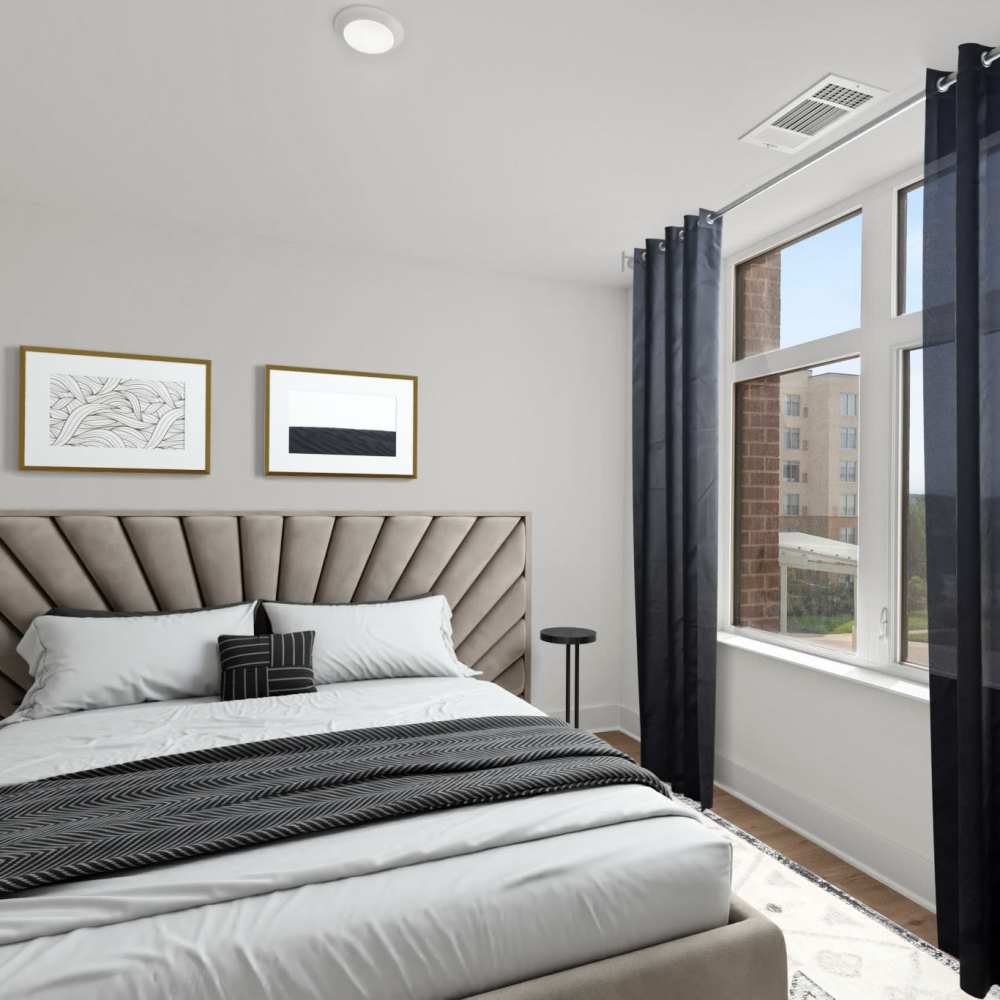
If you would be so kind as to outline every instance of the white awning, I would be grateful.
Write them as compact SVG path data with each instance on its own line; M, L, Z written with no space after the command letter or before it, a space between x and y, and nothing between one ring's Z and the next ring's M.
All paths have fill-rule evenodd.
M779 566L855 575L857 570L858 557L858 545L802 532L779 532Z

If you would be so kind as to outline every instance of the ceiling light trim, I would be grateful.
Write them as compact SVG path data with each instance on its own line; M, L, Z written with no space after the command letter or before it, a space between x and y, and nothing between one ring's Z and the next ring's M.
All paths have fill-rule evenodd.
M363 55L378 55L385 54L396 49L402 44L405 34L402 24L396 17L381 8L365 5L351 5L340 10L335 16L333 22L334 29L349 47ZM372 22L383 27L391 37L391 44L386 44L372 32L366 37L363 31L350 31L352 26L356 28L365 22Z

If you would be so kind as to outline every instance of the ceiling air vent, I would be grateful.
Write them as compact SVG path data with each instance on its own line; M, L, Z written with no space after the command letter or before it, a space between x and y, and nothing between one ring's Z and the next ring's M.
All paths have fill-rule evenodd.
M865 111L888 92L879 88L830 74L739 138L751 144L788 153L797 153L830 129Z

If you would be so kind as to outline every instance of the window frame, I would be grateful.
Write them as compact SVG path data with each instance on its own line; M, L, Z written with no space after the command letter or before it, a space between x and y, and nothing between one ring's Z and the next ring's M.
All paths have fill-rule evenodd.
M902 383L903 352L922 343L922 312L898 313L899 233L900 192L922 182L921 168L915 165L823 210L726 255L724 260L720 347L720 406L719 631L726 633L927 684L927 670L901 661L902 596L901 585L901 443L903 434ZM736 576L736 482L733 446L736 439L736 388L738 383L853 358L860 358L861 368L855 449L859 555L855 610L856 644L854 652L833 650L780 634L733 624ZM737 360L737 268L741 264L826 229L860 212L862 217L861 327ZM888 610L888 628L882 629L882 608Z
M905 209L907 196L913 191L924 186L924 177L896 188L894 263L895 279L893 293L893 305L894 315L898 317L917 314L921 312L909 313L905 312L906 298L906 270L907 260L904 252L907 238L907 215Z

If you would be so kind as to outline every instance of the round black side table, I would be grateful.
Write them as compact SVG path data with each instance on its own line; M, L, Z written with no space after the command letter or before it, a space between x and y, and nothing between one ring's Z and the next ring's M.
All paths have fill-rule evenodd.
M570 652L572 647L574 654L574 726L579 729L579 665L580 645L594 643L596 639L596 632L591 629L576 627L555 627L542 629L539 635L542 641L566 646L565 675L566 723L570 722Z

